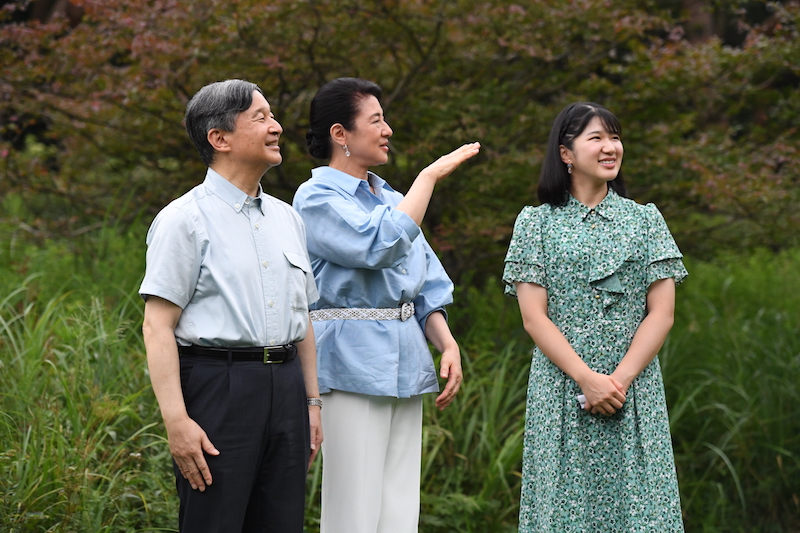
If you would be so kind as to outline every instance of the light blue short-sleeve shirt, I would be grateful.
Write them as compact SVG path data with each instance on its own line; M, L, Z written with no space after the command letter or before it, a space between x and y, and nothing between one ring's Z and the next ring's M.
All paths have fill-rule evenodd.
M143 298L152 295L163 298L183 308L175 333L179 345L196 344L206 346L233 347L281 345L304 340L308 326L308 305L319 299L306 247L305 229L302 220L288 204L266 194L260 188L257 197L250 197L213 170L208 169L205 181L167 206L155 217L147 236L147 263L145 276L139 291Z

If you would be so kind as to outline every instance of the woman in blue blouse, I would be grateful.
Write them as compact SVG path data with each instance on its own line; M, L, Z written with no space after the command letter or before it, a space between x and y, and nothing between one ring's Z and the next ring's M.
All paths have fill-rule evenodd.
M311 310L318 351L319 383L325 407L324 430L321 533L416 533L418 524L422 413L421 395L438 391L437 377L427 340L442 353L439 375L448 381L435 403L442 410L453 401L462 379L459 349L447 325L444 307L452 301L452 283L419 229L436 183L480 151L478 143L465 145L422 170L405 197L368 169L388 162L388 145L392 132L383 115L380 86L358 78L339 78L322 87L312 101L307 141L311 156L330 160L329 165L313 169L311 179L299 187L293 204L306 224L309 254L321 297Z

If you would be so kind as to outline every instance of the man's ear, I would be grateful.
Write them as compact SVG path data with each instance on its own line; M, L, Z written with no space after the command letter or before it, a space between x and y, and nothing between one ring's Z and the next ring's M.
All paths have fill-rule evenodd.
M214 149L217 152L228 152L231 148L227 136L228 132L216 128L210 129L207 134L207 139L209 143Z

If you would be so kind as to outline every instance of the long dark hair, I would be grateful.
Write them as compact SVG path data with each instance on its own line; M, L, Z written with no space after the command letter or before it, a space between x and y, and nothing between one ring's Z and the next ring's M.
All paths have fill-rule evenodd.
M541 203L546 203L555 206L562 206L566 204L569 198L571 183L571 177L565 165L560 156L560 145L572 150L575 138L582 133L593 118L599 117L604 128L609 132L617 135L621 135L621 126L617 118L603 106L592 102L578 102L569 105L561 111L555 120L550 133L545 156L541 171L538 187L538 197ZM621 169L616 178L609 183L609 187L620 196L627 197L627 193Z
M310 120L309 129L306 135L306 139L309 152L313 157L321 159L331 159L331 145L330 128L335 124L340 123L347 131L352 131L361 100L371 95L376 97L380 101L382 93L380 86L373 82L359 78L346 77L333 80L321 87L312 100L310 108Z

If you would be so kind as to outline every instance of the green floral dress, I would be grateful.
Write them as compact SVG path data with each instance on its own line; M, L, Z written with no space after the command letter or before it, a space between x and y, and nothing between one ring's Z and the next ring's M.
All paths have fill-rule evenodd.
M669 533L684 532L661 372L657 356L631 384L624 407L612 416L596 415L581 410L576 397L583 391L536 347L533 353L527 398L519 531L529 533L590 533L613 532ZM504 277L506 293L516 297L514 282L532 282L548 289L548 315L591 369L610 375L624 355L645 315L647 287L656 280L672 277L678 284L687 276L680 253L658 209L653 204L641 205L611 192L592 210L571 197L564 207L525 207L518 217L506 259Z

